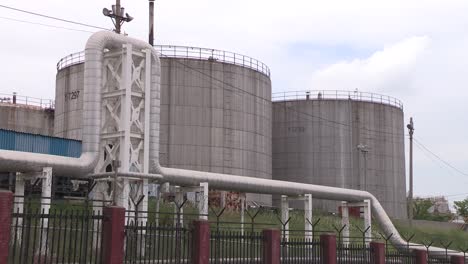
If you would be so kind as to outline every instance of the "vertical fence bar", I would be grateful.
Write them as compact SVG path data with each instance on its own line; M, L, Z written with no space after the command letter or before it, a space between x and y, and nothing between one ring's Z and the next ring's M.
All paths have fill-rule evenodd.
M280 252L281 240L280 231L276 229L265 229L267 230L263 230L263 245L264 243L263 252L263 263L266 264L280 264L281 256Z
M0 190L0 249L0 263L7 263L8 259L9 251L9 245L11 233L12 212L13 204L13 193L9 191L4 191Z
M370 246L371 254L373 253L374 259L372 263L375 264L385 264L385 245L384 243L376 242L370 242Z
M464 264L465 262L465 258L462 256L451 256L450 261L451 264Z
M124 244L125 212L125 208L121 207L113 206L104 207L103 215L102 228L102 246L101 244L102 252L102 256L103 264L117 264L123 263L124 255Z
M194 220L193 223L192 246L192 264L208 264L210 255L210 233L209 222L205 220Z
M321 253L322 259L322 263L332 264L336 264L337 262L337 249L336 251L337 246L336 242L336 238L335 234L329 234L328 233L320 235L320 240L322 252Z
M428 262L428 258L427 251L423 250L415 250L416 260L416 264L427 264Z

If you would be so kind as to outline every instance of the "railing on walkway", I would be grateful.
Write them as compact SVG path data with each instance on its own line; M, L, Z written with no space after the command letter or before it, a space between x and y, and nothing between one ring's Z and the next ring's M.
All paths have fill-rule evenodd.
M378 103L393 106L398 108L403 109L403 103L399 100L393 97L376 93L356 91L334 90L306 90L302 91L295 91L277 92L272 94L272 101L275 102L286 101L309 100L350 100L366 102Z
M205 48L184 46L162 45L155 45L154 48L160 53L162 57L177 58L183 58L203 60L221 62L229 64L237 65L257 71L270 77L270 70L267 65L253 58L243 55L227 51ZM84 62L85 56L84 50L69 55L61 59L57 64L57 69L58 71L64 68Z
M9 264L38 263L101 263L101 230L103 217L100 212L88 210L68 210L64 209L50 210L48 214L38 209L30 209L23 213L13 212L12 235L9 251Z
M307 238L301 238L297 237L297 238L282 239L281 244L281 264L305 264L314 263L321 264L321 247L320 240L314 240Z
M372 249L368 246L364 244L342 244L337 246L337 263L346 264L360 264L360 263L364 264L373 263L373 253Z
M51 99L45 99L33 97L18 95L16 93L10 94L0 93L0 104L10 104L23 105L41 108L44 109L54 109L55 107L55 101Z
M214 264L223 263L221 264L242 263L262 263L263 236L261 232L247 232L244 234L239 231L211 231L210 256L210 263Z

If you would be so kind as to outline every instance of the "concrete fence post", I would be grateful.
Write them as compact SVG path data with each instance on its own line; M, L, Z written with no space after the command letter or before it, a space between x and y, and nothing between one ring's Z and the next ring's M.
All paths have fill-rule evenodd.
M280 230L274 229L267 229L263 230L263 242L264 246L263 251L263 263L266 264L280 264L281 262L281 256L280 252L281 239Z
M428 260L427 251L425 250L415 250L416 260L416 264L427 264Z
M210 231L209 222L206 220L194 220L193 223L192 246L192 264L208 264L210 255Z
M102 248L103 264L122 264L124 259L124 255L125 223L125 208L121 207L113 206L106 206L103 210L102 233Z
M465 260L463 256L451 256L450 261L450 263L455 264L464 264L465 262Z
M385 245L384 243L376 242L370 242L370 247L373 253L373 257L372 262L374 264L385 264Z
M322 234L321 236L320 234L321 254L322 262L320 263L329 264L336 264L337 262L337 247L336 238L335 234Z
M12 211L13 205L13 196L12 192L8 191L4 191L0 190L0 263L7 263L8 259L9 247L11 232Z

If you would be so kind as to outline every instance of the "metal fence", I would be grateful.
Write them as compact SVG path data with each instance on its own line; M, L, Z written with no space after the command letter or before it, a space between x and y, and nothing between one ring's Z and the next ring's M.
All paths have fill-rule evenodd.
M373 263L374 256L373 251L370 247L364 244L342 244L337 246L337 263L348 264L360 264L360 263L364 264Z
M445 253L436 253L428 251L428 256L427 263L430 264L448 264L452 263L449 255Z
M192 229L180 226L158 226L154 223L150 223L145 221L129 221L125 227L125 263L173 263L177 264L182 263L191 263Z
M19 212L13 213L12 232L12 238L9 247L9 258L8 263L13 264L40 263L40 264L57 263L102 263L101 244L101 229L103 217L100 212L85 210L52 210L48 213L35 209L28 212L20 213Z
M255 70L270 77L270 70L268 66L260 61L250 57L232 52L207 48L166 45L155 45L154 47L163 57L176 58L183 58L205 60L216 62L220 62L237 65ZM84 62L85 56L84 51L71 54L61 59L56 65L58 71L64 68Z
M416 256L413 251L409 250L387 250L385 256L385 263L392 264L416 264Z
M286 101L307 100L350 100L368 102L378 103L390 105L398 108L403 109L403 103L399 100L393 97L376 93L355 91L335 90L306 90L302 91L298 91L278 92L272 94L272 102Z
M263 237L262 233L258 232L247 232L244 234L238 231L211 231L210 256L210 263L215 264L253 263L262 263Z
M290 238L288 239L282 239L281 244L281 263L286 264L298 264L321 263L321 247L320 240L314 240L306 238Z
M16 93L10 94L0 93L0 103L9 104L25 105L45 109L54 109L55 107L55 101L51 99L45 99L33 97L18 95Z

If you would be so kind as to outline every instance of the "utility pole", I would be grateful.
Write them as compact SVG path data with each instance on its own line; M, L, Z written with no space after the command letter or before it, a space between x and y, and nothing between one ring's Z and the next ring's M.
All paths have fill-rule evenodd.
M154 0L149 0L149 39L148 41L151 46L155 45L154 44L153 41L154 43Z
M110 17L115 27L115 32L120 35L122 24L125 22L129 22L133 20L133 17L131 16L127 13L125 13L125 8L121 6L120 1L121 0L116 0L116 5L112 5L111 11L110 9L104 8L102 12L105 16Z
M409 149L409 185L408 204L408 215L410 227L412 227L413 213L413 142L414 126L413 119L411 116L410 121L410 122L407 126L409 133L410 142Z
M116 33L119 34L121 33L121 21L120 16L124 16L123 15L121 12L121 7L120 0L116 0L116 11L113 12L117 13L117 16L115 16L115 23Z

